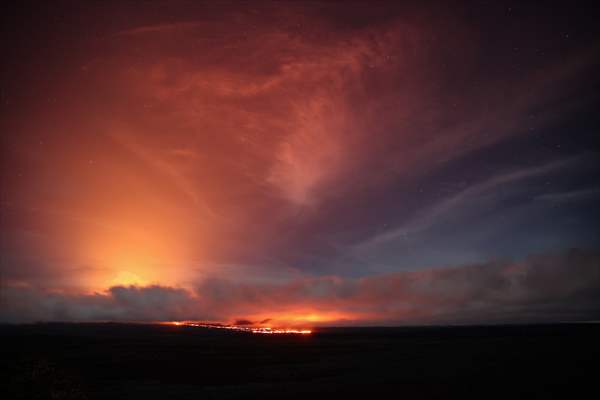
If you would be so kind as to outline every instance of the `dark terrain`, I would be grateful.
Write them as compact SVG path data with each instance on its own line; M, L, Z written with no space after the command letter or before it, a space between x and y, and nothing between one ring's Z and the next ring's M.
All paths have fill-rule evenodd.
M586 393L598 393L600 324L571 324L528 326L462 327L363 328L321 329L309 336L263 335L186 327L118 324L36 324L17 326L0 326L2 377L2 398L44 398L68 399L121 398L185 398L195 399L268 398L272 399L365 397L418 399L447 398L577 398Z

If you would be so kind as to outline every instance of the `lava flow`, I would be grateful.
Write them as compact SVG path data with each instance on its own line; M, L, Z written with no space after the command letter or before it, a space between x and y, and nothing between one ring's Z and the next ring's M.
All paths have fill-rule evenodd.
M183 321L174 321L163 323L164 324L178 326L197 327L219 329L223 329L246 332L250 332L256 334L296 334L305 335L313 333L308 329L277 328L265 327L252 327L232 325L213 324Z

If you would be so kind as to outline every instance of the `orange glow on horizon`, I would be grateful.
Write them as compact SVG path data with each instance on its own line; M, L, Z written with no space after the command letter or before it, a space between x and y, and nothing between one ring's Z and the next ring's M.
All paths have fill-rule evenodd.
M346 312L336 311L297 310L290 310L292 311L278 312L268 312L250 315L248 319L258 321L268 320L268 322L263 325L273 328L279 328L287 326L291 326L295 327L310 324L330 324L338 321L351 320L357 319L358 315Z
M101 227L73 233L66 233L77 235L80 244L76 250L76 255L79 261L91 267L83 282L83 288L97 290L117 286L144 286L157 284L165 286L179 286L190 281L191 275L189 266L194 264L194 257L191 253L183 236L188 231L186 226L178 226L166 217L156 218L157 210L140 206L141 217L124 216L105 214L102 219L116 225L107 228Z

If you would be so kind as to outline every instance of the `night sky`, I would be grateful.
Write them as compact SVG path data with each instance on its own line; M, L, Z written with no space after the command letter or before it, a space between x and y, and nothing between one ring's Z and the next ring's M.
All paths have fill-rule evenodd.
M275 326L376 325L581 321L600 320L600 134L599 95L600 28L598 12L577 3L474 1L448 5L443 2L129 2L19 2L3 12L0 108L1 160L0 322L59 321L152 321L197 320L231 323L237 320Z

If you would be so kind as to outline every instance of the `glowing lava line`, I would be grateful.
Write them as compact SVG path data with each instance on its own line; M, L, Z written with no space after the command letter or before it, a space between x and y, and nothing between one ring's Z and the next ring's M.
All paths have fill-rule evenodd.
M223 329L246 332L250 332L256 334L294 334L307 335L312 333L312 331L308 329L275 328L265 327L249 327L232 325L210 324L194 322L178 321L171 322L166 322L161 324L178 326L197 327L219 329Z

